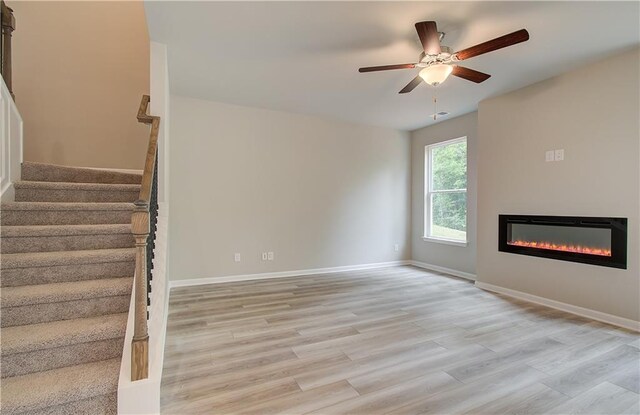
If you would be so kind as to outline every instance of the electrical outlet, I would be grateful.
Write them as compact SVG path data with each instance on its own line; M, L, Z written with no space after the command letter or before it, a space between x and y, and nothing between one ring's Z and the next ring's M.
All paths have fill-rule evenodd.
M239 253L235 253L234 256L234 261L237 262L241 262L241 254Z
M269 261L273 261L274 259L274 252L268 252L268 259Z
M555 150L555 161L563 161L564 159L564 149L559 149Z
M545 160L546 162L550 162L554 161L554 154L555 154L554 150L548 150L550 151L546 151L545 156Z
M267 261L268 260L268 256L267 252L263 252L262 255L262 259L263 261Z
M397 253L399 250L399 244L395 244L394 247L394 249Z

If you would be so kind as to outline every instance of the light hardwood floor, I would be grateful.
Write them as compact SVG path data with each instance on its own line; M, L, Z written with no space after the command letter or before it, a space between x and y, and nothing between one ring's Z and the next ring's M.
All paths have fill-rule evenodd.
M451 414L635 414L639 413L640 338L637 334L562 312L482 291L467 281L410 267L394 268L180 288L171 290L162 390L162 413L331 414L409 414L428 413Z

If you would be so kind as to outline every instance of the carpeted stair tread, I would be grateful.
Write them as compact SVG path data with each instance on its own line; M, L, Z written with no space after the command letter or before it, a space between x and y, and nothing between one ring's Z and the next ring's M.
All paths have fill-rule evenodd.
M0 269L28 268L39 267L64 266L70 265L103 263L131 261L135 259L135 248L119 248L117 249L83 250L73 251L62 251L27 253L3 254L2 261L0 264Z
M141 184L142 173L128 173L106 170L86 168L63 166L43 163L29 162L22 162L22 180L35 181L66 182L91 183L112 183L135 184Z
M5 202L0 205L2 211L93 211L97 210L102 211L133 211L134 205L133 203L125 202Z
M139 192L141 185L139 184L119 184L97 183L86 183L64 182L50 182L28 181L18 181L14 183L14 189L32 189L55 190L69 190L92 191L111 191L134 192Z
M134 206L133 202L5 202L0 205L0 219L3 226L44 225L90 224L121 224L130 223Z
M115 278L80 281L55 283L51 284L31 285L3 288L0 295L2 307L15 307L28 305L60 302L126 295L131 292L132 281L132 277L127 277L123 278Z
M131 224L90 224L88 225L31 225L3 226L0 230L0 236L8 238L13 237L42 237L65 236L94 235L127 234L131 234Z
M17 286L56 283L74 281L81 281L105 278L116 278L128 276L133 276L135 271L135 257L132 256L119 262L82 264L74 264L52 267L41 267L23 268L3 269L0 284L3 288ZM3 257L7 254L2 254Z
M137 193L125 193L130 200L120 201L82 201L60 202L51 201L45 202L28 201L3 203L0 207L0 221L3 226L84 224L123 224L131 222L131 215L134 209L134 205L132 201ZM102 194L100 191L95 194Z
M33 373L27 375L5 378L2 382L2 414L7 415L12 415L20 413L73 402L117 392L121 358L116 358L96 362Z
M56 182L19 181L14 183L15 191L15 202L44 202L67 203L71 202L90 203L133 202L139 197L140 188L140 184L116 184L94 183Z
M19 415L117 415L117 392L96 396L86 399L78 401L70 402L66 404L58 405L51 407L47 407L40 410L22 413Z
M125 335L127 320L127 313L119 313L87 318L58 321L20 326L7 327L2 329L2 356L20 353L25 353L43 349L62 347L74 344L90 342L120 337Z
M0 227L0 253L7 254L37 252L68 251L100 249L130 248L135 246L135 241L130 224L96 224L74 225L68 224L66 225L7 225Z

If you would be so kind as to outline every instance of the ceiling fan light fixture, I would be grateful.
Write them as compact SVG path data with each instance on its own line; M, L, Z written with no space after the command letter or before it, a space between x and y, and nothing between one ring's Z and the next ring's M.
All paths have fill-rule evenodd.
M420 71L419 76L428 84L432 86L436 86L444 82L452 72L454 68L450 65L444 64L434 64L436 65L431 65L425 68Z

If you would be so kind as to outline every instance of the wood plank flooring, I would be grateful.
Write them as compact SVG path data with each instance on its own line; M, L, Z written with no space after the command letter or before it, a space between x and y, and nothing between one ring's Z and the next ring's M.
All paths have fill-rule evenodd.
M639 414L640 381L640 338L637 334L566 313L482 291L467 281L411 267L393 268L180 288L171 290L162 389L162 412L177 414L306 414L466 414Z

